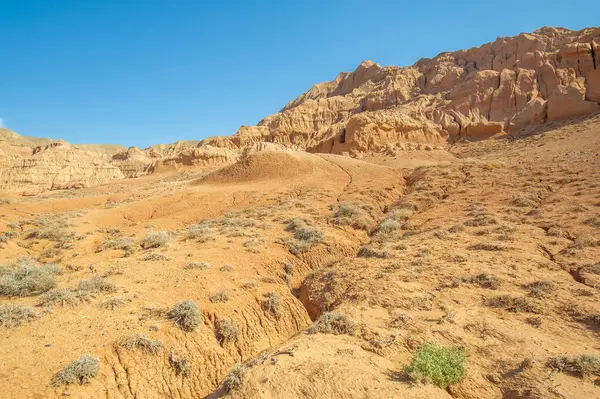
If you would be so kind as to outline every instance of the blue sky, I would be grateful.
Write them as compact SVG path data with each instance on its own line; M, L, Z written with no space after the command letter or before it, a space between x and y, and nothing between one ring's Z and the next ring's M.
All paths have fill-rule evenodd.
M545 25L577 29L600 24L598 1L472 1L317 1L202 1L158 0L118 1L0 0L0 123L23 135L58 138L74 143L111 143L140 146L235 133L239 126L256 124L262 118L281 109L286 103L319 82L333 79L340 71L352 71L365 58L385 65L409 65L422 57L431 57L440 52L475 46L506 36L534 30Z

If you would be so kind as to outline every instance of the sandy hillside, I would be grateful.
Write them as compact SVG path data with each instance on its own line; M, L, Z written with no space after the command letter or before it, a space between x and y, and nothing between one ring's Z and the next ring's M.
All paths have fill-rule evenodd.
M395 155L371 155L360 160L342 156L272 149L247 154L236 163L161 173L78 190L61 190L30 197L6 194L0 202L0 322L0 380L5 398L169 398L233 397L238 398L586 398L599 397L600 256L600 114L530 129L516 136L475 142L459 141L446 150L401 152ZM404 369L428 342L454 349L465 356L466 376L443 389ZM66 372L59 371L85 354L93 356Z

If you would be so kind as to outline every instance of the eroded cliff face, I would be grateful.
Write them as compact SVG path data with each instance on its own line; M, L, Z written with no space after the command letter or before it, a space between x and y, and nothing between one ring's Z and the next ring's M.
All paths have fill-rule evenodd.
M432 59L423 59L409 67L384 67L366 60L352 73L342 73L333 81L319 84L289 103L279 112L265 118L255 127L243 127L230 139L220 138L229 148L259 141L269 141L303 148L310 152L355 153L396 149L437 147L460 138L485 138L500 134L511 134L531 125L541 124L548 120L563 120L600 111L600 28L592 28L579 31L545 27L533 33L498 39L481 47L440 54Z
M56 141L43 146L34 147L18 146L12 145L6 142L0 142L0 191L20 191L27 194L33 194L48 190L90 187L125 177L118 167L108 162L108 157L97 152L81 149L62 141Z

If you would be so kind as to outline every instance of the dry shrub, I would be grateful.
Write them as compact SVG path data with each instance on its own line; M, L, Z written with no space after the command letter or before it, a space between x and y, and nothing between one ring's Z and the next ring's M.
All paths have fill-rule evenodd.
M218 320L216 324L215 331L216 337L218 341L221 345L237 341L239 337L239 329L236 325L231 319L227 318L223 318Z
M210 301L214 303L221 302L225 302L229 300L230 298L227 290L223 290L214 294L210 297Z
M32 308L16 303L8 303L0 305L0 327L11 328L16 327L31 321L37 318L37 314Z
M125 251L125 256L129 256L135 253L137 245L134 240L128 237L123 237L119 238L106 241L98 247L97 252L100 252L109 249L114 249L121 250Z
M264 299L261 305L263 310L268 313L278 316L281 308L281 300L279 294L275 292L270 292L263 295L265 299Z
M468 247L469 250L475 250L494 251L502 251L506 249L506 247L505 246L489 243L477 243L479 244L475 244Z
M284 239L279 241L287 246L291 253L298 254L308 251L313 246L323 241L324 237L324 233L322 229L310 226L306 223L311 221L308 219L295 218L287 221L288 227L285 229L294 233L294 240Z
M162 343L160 341L151 339L145 335L137 334L129 337L122 340L119 344L120 347L130 350L134 350L136 349L151 354L157 354L162 347Z
M189 376L190 372L190 364L188 359L184 356L179 355L174 349L172 349L169 356L169 362L170 366L174 369L177 376L181 375L184 378Z
M42 295L38 305L46 307L57 306L73 306L82 302L89 301L88 291L74 291L64 288L53 288Z
M199 326L202 321L202 317L196 303L190 300L184 300L179 302L167 313L167 317L175 323L182 330L187 332L194 331Z
M69 384L77 383L84 384L97 375L100 369L100 362L98 358L91 355L83 355L77 360L70 363L64 368L53 376L51 382L52 386L70 385Z
M234 270L234 268L233 266L229 264L226 264L222 266L218 269L222 272L230 272Z
M248 372L248 367L242 364L234 364L228 375L226 377L223 382L223 385L226 391L229 392L235 391L237 389L242 385L244 376Z
M101 303L101 307L106 309L113 310L118 307L124 306L127 301L125 298L117 297L113 297ZM131 302L131 300L128 301Z
M361 230L370 231L372 227L372 221L365 209L369 207L359 205L354 203L341 203L335 212L331 220L334 224L351 226L352 228Z
M116 291L116 287L114 283L106 279L99 276L94 276L87 280L81 280L78 284L78 290L91 293L110 293Z
M144 255L141 259L141 260L146 261L165 261L169 260L169 259L168 255L160 253L154 252L149 252Z
M377 248L372 246L363 246L359 249L358 254L359 257L368 258L380 258L382 259L391 257L388 251L384 249Z
M357 328L355 323L347 316L335 311L323 313L317 321L308 331L310 334L321 333L327 333L337 335L343 334L354 335Z
M538 298L543 297L550 293L554 289L554 284L550 281L535 281L535 282L528 284L525 286L529 291L529 296Z
M156 232L154 231L149 231L142 241L142 247L145 249L152 249L161 247L165 247L169 246L170 242L170 233L165 230Z
M200 262L191 262L184 266L184 269L189 270L194 270L192 269L201 270L205 270L210 268L212 266L208 263L203 261L198 261Z
M47 291L56 286L56 277L61 271L60 267L53 264L42 264L30 258L22 258L11 264L0 267L0 295L5 296L23 296Z
M517 297L515 298L508 295L498 295L500 296L489 297L485 300L485 304L490 307L495 308L502 308L507 310L511 312L521 312L536 313L537 311L533 304L529 302L528 298L522 297Z
M574 357L561 356L552 358L548 363L548 366L561 372L565 372L577 375L583 377L590 375L600 376L600 360L597 356L584 354Z
M259 285L259 283L255 280L247 280L242 286L243 289L254 289L258 287Z
M464 277L459 278L454 281L453 285L456 286L460 283L476 284L483 288L487 288L495 290L499 287L499 282L496 276L484 272L474 276Z

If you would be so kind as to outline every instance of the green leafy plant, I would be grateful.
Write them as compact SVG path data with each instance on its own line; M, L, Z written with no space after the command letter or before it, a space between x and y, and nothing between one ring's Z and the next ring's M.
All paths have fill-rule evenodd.
M467 357L466 352L463 348L451 347L444 347L434 343L425 342L424 344L417 352L409 365L404 368L404 371L414 378L420 380L426 380L444 389L448 386L462 380L466 374L466 363Z

